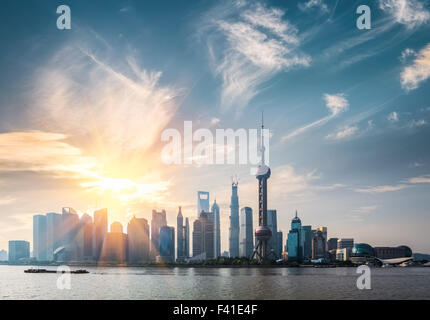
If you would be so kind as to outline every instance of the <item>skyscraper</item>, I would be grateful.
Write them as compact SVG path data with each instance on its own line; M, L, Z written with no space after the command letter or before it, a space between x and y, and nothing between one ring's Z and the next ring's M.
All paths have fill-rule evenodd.
M95 231L94 224L91 217L86 213L81 216L80 222L80 229L78 233L78 238L79 243L78 245L79 249L78 260L94 260L95 238Z
M278 231L277 234L277 246L275 254L276 252L277 257L282 258L282 254L283 248L282 249L283 243L283 233L282 231Z
M215 199L213 204L211 210L214 216L214 226L215 246L215 256L216 258L220 256L221 256L221 238L220 217L220 209Z
M267 210L267 226L270 230L272 234L272 236L270 240L268 240L268 250L269 250L274 254L275 254L277 258L280 258L280 254L279 256L277 246L278 245L277 234L277 211L275 210Z
M238 181L232 181L232 191L230 209L230 218L229 241L229 251L230 257L239 257L239 210L238 187Z
M149 225L147 220L143 218L136 218L134 215L128 224L127 228L128 238L128 260L131 262L149 262L150 240L150 236Z
M33 255L36 260L41 261L47 261L47 219L45 215L34 215L33 218Z
M202 211L207 212L209 212L209 203L210 205L209 198L209 192L202 191L198 191L197 193L198 209L197 216L199 217Z
M312 243L314 232L313 234L312 227L310 226L302 226L302 236L303 242L302 240L303 246L303 258L306 260L310 260L312 257Z
M179 211L177 217L177 239L176 243L177 249L177 260L182 262L185 258L185 229L183 221L183 216L181 211L181 207L179 207Z
M64 248L63 256L64 261L75 261L79 260L79 252L77 239L77 235L79 231L79 217L76 211L72 208L68 207L64 207L62 210L62 220L61 224L62 240L62 245Z
M259 206L258 219L259 225L255 232L256 244L252 257L257 259L260 263L264 260L270 257L270 249L269 245L272 234L271 230L267 226L267 180L270 178L271 172L270 168L265 164L265 157L264 134L264 124L262 118L261 135L261 162L258 167L256 177L258 180L258 200Z
M47 225L47 261L53 261L54 257L53 253L61 244L61 223L62 219L60 214L56 213L46 213Z
M214 224L212 219L210 219L210 213L202 211L200 217L195 220L193 226L193 257L201 257L201 260L210 259L215 258L214 251L215 248L214 243Z
M301 261L303 258L303 244L302 227L300 218L298 216L296 210L296 214L291 223L291 229L288 235L287 249L288 253L288 260L297 261Z
M338 248L337 246L338 242L338 238L330 238L328 241L328 251L332 250L336 250Z
M119 262L121 263L127 261L127 251L128 235L123 233L123 229L122 224L118 222L115 222L111 224L110 232L107 233L105 239L101 253L100 260L108 262Z
M158 250L159 248L159 234L161 227L166 226L167 226L166 213L165 209L160 212L155 211L157 210L153 210L152 212L151 229L151 243L150 254L151 260L155 260L156 258L159 254Z
M185 258L189 258L190 256L190 229L189 218L187 217L185 221L184 233L185 239L185 250L184 254Z
M28 241L18 240L13 240L8 242L8 261L11 262L16 262L22 260L29 259L30 257L30 244Z
M100 256L108 229L108 210L106 208L95 211L94 214L95 238L95 257L97 260L101 257Z
M175 254L175 231L174 227L164 226L163 225L160 229L159 236L159 254L157 257L157 262L174 262Z
M254 232L253 227L253 220L252 209L249 207L242 207L240 214L240 230L239 237L240 241L239 248L239 257L245 257L250 258L252 255L254 246L253 235Z
M314 236L312 243L312 259L321 259L326 257L326 239L324 236L323 230L320 228L318 228L316 233Z
M316 231L321 231L322 234L324 238L325 250L326 251L328 251L328 242L327 227L320 227L316 229L318 230Z

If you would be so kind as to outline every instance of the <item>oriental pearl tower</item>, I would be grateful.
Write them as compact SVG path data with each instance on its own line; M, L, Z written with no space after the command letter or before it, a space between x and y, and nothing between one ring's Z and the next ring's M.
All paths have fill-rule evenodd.
M271 172L270 168L265 164L264 130L264 124L263 115L262 115L261 138L261 162L257 170L256 177L258 180L258 192L259 208L258 217L259 225L255 232L256 245L253 252L252 259L256 258L258 261L260 263L274 254L269 245L272 234L271 230L267 226L267 180L270 178Z

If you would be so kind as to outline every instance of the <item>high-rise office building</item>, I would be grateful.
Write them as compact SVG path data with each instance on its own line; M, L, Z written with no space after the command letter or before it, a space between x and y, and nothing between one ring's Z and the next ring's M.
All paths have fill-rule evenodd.
M94 224L92 218L86 213L81 216L80 222L80 226L77 239L78 239L78 245L79 251L78 256L78 260L89 261L94 260L95 238L95 231Z
M328 242L327 227L320 227L316 229L318 230L316 231L321 231L322 234L324 238L325 250L327 253L328 251Z
M326 257L326 239L323 232L320 228L318 228L312 242L312 259L321 259Z
M209 197L209 192L202 191L198 191L197 194L197 204L198 212L197 216L199 217L202 211L207 212L209 212L209 204L210 206Z
M313 234L312 227L310 226L302 226L302 230L303 248L303 258L306 260L310 260L312 257L312 246Z
M136 218L134 215L128 224L127 228L128 240L128 260L131 262L149 262L150 242L150 236L149 225L147 220L143 218Z
M8 255L9 253L8 260L10 262L17 262L21 260L29 259L30 257L30 244L28 241L18 240L13 240L8 242Z
M277 234L277 246L275 254L276 252L277 257L282 258L283 244L283 233L282 231L278 231Z
M185 220L184 234L185 240L185 250L184 254L185 258L189 258L190 256L190 228L189 219L188 216Z
M175 231L174 227L164 226L163 225L160 229L159 236L159 254L157 257L157 262L164 262L168 263L170 262L174 262L175 258Z
M253 226L253 220L252 209L249 207L242 207L240 214L240 229L239 238L240 242L239 249L239 257L245 257L250 258L252 255L254 247L253 234L254 233Z
M221 238L220 217L220 210L219 206L216 202L216 198L213 204L211 210L214 216L214 224L215 244L215 256L216 258L221 256Z
M95 238L95 258L98 260L100 257L103 247L106 235L108 231L108 211L106 208L102 209L101 209L94 212L94 216Z
M151 229L151 243L150 254L151 260L155 260L156 258L159 254L158 250L159 248L159 234L161 227L166 226L167 226L166 213L165 209L160 212L155 211L157 210L153 210L152 212Z
M79 260L79 250L78 246L77 235L79 231L80 222L79 217L76 211L72 208L68 207L64 207L62 210L62 220L61 225L62 241L62 245L64 248L63 255L64 255L62 260L67 261L75 261Z
M47 219L45 215L34 215L33 218L33 256L36 260L41 261L47 261Z
M47 261L54 261L54 251L60 247L62 242L61 236L62 236L61 228L62 226L62 218L61 214L55 213L46 213L47 227Z
M338 238L330 238L328 241L328 251L332 250L336 250L338 245Z
M193 257L201 257L201 260L210 259L214 259L215 255L214 248L215 250L214 241L214 225L213 221L210 217L211 213L202 211L200 217L195 220L193 226Z
M278 255L278 251L277 228L277 211L275 210L267 210L267 226L270 230L272 234L271 238L267 241L268 246L268 250L269 250L275 254L276 258L280 258L280 255Z
M185 245L185 230L182 212L180 207L179 206L179 211L177 217L177 238L176 242L177 252L177 260L182 262L185 258L185 250L186 252Z
M233 181L232 186L232 191L230 209L230 218L229 241L229 251L230 257L239 257L239 229L240 231L239 222L239 210L238 187L238 181Z
M123 233L123 229L121 223L115 222L111 224L110 232L107 233L105 239L101 253L100 260L107 262L126 262L128 258L127 255L128 239L128 235Z
M288 235L287 247L288 255L288 260L297 261L301 261L303 258L304 249L303 246L304 241L303 240L301 220L298 216L296 210L296 214L291 223L291 229Z
M337 244L337 249L345 249L343 248L352 249L354 246L354 239L352 238L340 238L342 239L338 239Z

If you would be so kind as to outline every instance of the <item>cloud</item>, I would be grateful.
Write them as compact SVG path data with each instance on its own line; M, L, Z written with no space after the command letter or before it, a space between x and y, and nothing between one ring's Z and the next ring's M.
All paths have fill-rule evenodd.
M397 112L392 112L388 115L387 119L391 122L397 122L399 121L399 117Z
M356 192L363 193L368 193L373 194L398 191L408 188L409 188L416 184L423 184L430 183L430 175L423 175L421 176L415 177L407 179L402 181L398 184L394 185L386 185L369 187L363 188L359 188L355 189Z
M402 51L400 59L401 61L405 61L409 56L415 56L416 54L416 53L413 49L407 48Z
M363 193L372 193L370 194L377 193L381 193L397 191L402 190L409 187L408 185L403 184L400 184L396 185L387 185L371 187L361 188L355 189L356 192Z
M322 1L324 0L310 0L306 2L302 2L298 4L299 9L303 11L307 11L311 9L317 8L323 12L325 13L329 12L327 5Z
M324 94L323 98L324 98L327 107L330 113L331 114L295 130L291 133L281 138L282 143L283 142L299 135L313 128L321 126L348 109L349 105L348 101L343 93L337 94Z
M329 134L326 138L330 139L339 140L344 139L350 137L354 135L358 132L358 127L356 126L348 126L335 133Z
M412 128L416 128L424 126L427 124L426 120L422 119L418 120L412 120L408 123L407 127Z
M233 11L225 10L214 19L212 19L209 27L208 46L213 72L222 79L221 104L223 109L235 107L240 111L260 92L261 86L282 71L287 71L294 67L309 66L311 58L298 52L299 41L297 28L283 18L285 12L279 9L266 7L258 3L245 8L241 5L239 14L236 6Z
M426 80L430 77L430 44L429 44L418 52L415 59L412 64L404 68L401 74L401 84L403 88L407 91L417 89L420 83Z
M0 206L8 205L13 203L17 200L15 198L11 197L7 196L9 197L5 197L1 198L0 196Z
M375 211L378 207L377 205L371 205L367 206L363 206L353 209L349 215L350 218L355 221L359 222L363 221L364 218Z
M429 11L425 9L423 4L417 0L379 0L379 7L384 11L389 13L396 22L404 25L408 28L411 29L426 23L429 21L430 17Z

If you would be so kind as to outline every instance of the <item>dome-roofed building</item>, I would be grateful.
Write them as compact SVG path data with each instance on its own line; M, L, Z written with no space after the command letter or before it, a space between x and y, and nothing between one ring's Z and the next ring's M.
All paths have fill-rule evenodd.
M374 248L368 244L364 243L355 243L351 251L351 253L350 260L354 263L358 264L362 264L374 259L376 254Z

